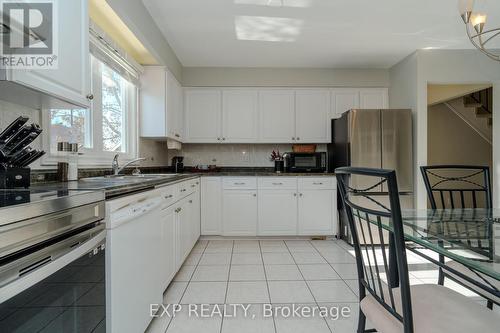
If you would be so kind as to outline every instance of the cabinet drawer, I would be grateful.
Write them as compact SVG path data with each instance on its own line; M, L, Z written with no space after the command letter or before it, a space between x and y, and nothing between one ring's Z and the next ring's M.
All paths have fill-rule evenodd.
M162 190L160 195L163 197L165 206L169 206L177 201L179 197L178 192L178 188L177 184L174 184L160 189Z
M195 179L188 181L187 182L187 188L190 189L191 192L193 192L199 189L200 185L200 179L198 178L199 179Z
M260 177L262 178L258 178L258 185L259 189L290 189L294 190L297 189L297 180L296 178L288 177Z
M298 186L299 190L302 189L331 189L335 190L336 188L336 179L333 177L328 177L322 176L324 177L305 177L299 178L298 182Z
M223 179L223 189L256 189L257 187L257 178L255 177L226 177L224 178Z
M179 195L178 199L181 199L194 192L195 190L195 186L193 186L194 184L190 181L185 181L178 184L178 195Z

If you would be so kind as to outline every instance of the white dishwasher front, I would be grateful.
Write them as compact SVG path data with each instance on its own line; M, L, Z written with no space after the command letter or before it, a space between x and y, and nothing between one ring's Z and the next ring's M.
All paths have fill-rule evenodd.
M107 228L106 277L107 331L112 333L143 332L151 321L150 310L151 304L161 304L162 300L161 279L161 267L154 258L161 250L161 214L162 198L156 190L146 192L106 202L108 215Z

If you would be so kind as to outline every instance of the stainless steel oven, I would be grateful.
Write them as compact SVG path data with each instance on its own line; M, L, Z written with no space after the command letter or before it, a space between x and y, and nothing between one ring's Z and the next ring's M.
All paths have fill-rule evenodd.
M326 162L326 152L304 153L298 153L292 152L285 154L285 168L286 172L326 172L327 167Z
M104 221L104 200L69 208L12 223L0 223L0 332L106 332L105 322L105 245L106 233ZM34 209L31 205L20 205L25 210ZM77 195L73 202L81 199ZM66 208L63 204L58 208Z

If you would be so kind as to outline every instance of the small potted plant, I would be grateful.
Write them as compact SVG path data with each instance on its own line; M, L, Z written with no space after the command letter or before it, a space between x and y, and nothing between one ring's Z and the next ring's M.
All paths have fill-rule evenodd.
M274 163L274 168L276 173L280 173L284 171L284 160L283 155L278 151L280 150L273 150L270 157L270 161L273 161Z

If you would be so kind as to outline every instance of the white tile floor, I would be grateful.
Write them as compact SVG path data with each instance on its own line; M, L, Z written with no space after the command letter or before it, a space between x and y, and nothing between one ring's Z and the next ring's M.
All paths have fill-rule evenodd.
M358 285L354 254L352 248L344 242L332 240L320 241L294 240L234 240L221 240L209 241L203 240L198 242L164 295L164 304L181 304L184 309L172 319L168 316L154 319L147 331L157 333L196 333L201 332L228 333L237 332L276 333L309 332L352 333L356 331L358 315ZM274 307L290 307L294 304L306 306L310 309L317 307L327 307L340 310L345 307L350 308L350 316L336 319L317 316L313 318L285 318L281 316L263 317L263 304L270 304ZM189 314L188 304L209 304L211 310L217 309L225 304L244 304L249 306L249 315L245 317L241 308L236 317L224 317L200 318ZM427 283L437 283L437 269L414 254L407 253L412 284ZM473 293L451 282L446 282L448 286L471 297L476 297ZM226 309L228 314L235 311Z

